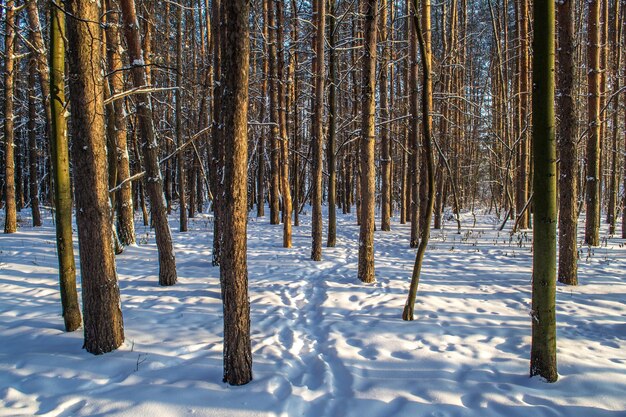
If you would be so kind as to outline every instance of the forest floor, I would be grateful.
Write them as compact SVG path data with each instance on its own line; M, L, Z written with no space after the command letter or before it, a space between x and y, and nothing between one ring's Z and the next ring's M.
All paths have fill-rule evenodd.
M324 249L322 262L310 261L310 216L302 215L302 226L294 228L292 249L282 249L282 226L270 226L268 218L249 218L249 270L254 380L246 386L232 387L222 383L222 314L218 268L211 266L212 222L206 214L190 220L190 232L178 233L174 214L171 219L180 282L172 287L159 287L157 255L153 232L143 226L137 226L138 243L117 257L126 339L120 350L97 357L82 350L82 332L64 333L60 311L54 229L49 213L43 228L32 228L25 209L19 231L12 235L0 235L0 416L329 416L373 417L378 416L514 416L626 417L626 241L603 234L602 247L580 250L579 287L557 286L557 301L559 381L551 385L538 378L529 378L530 328L531 232L497 232L497 219L487 215L464 215L462 234L456 234L454 221L448 221L444 231L434 230L426 256L417 299L415 322L403 322L401 317L416 251L408 248L409 228L393 219L391 232L375 232L376 284L364 285L357 280L358 232L354 215L339 215L337 247Z

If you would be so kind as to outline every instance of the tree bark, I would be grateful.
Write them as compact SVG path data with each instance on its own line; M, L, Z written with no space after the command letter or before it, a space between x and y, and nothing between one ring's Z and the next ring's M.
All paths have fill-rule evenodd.
M54 179L54 194L57 253L59 265L59 276L62 311L66 331L74 331L80 327L82 320L76 286L76 271L73 247L72 226L72 197L70 181L68 136L67 132L65 88L64 78L65 74L65 15L63 11L53 7L51 11L50 30L50 62L49 85L45 88L51 92L50 105L51 124L50 147L52 163L52 175ZM46 78L48 73L46 69Z
M588 98L588 114L589 132L587 144L586 204L585 243L592 246L599 246L600 206L600 143L601 133L600 110L600 19L600 0L589 0L588 29L587 76L589 89Z
M391 205L391 184L392 180L391 161L391 153L390 126L382 126L380 130L381 140L381 155L380 159L381 163L381 231L390 231ZM381 9L380 24L381 31L380 38L383 43L382 54L380 64L380 83L379 88L381 116L382 121L385 122L389 119L390 112L388 106L388 61L390 52L389 43L387 32L387 0L381 0Z
M16 187L15 184L14 119L14 105L15 63L14 57L16 40L15 39L15 0L7 0L5 7L5 46L4 91L4 131L5 153L5 216L4 233L17 233Z
M176 141L177 147L181 147L184 141L182 127L183 116L182 111L183 88L182 83L183 76L182 71L182 39L183 35L182 30L183 18L182 5L178 5L176 16L177 23L176 46L176 83L177 89L175 90L176 112L175 129ZM186 187L185 152L180 150L177 155L177 171L179 203L179 228L180 232L186 232L188 229L188 221Z
M535 0L533 7L534 22L533 59L533 94L532 102L533 120L532 137L534 173L533 177L534 201L533 234L532 310L532 328L530 376L538 375L553 383L558 379L556 355L556 231L557 212L556 195L556 153L554 104L555 2L548 0Z
M573 0L565 0L557 5L558 21L558 62L559 66L558 79L558 92L557 102L560 118L558 125L558 146L560 162L559 189L559 248L558 281L570 285L577 285L577 190L578 165L576 148L577 134L577 116L574 85L575 78L574 55L574 13Z
M226 36L223 60L224 90L222 109L224 119L225 161L225 172L224 183L225 199L223 229L224 234L222 262L220 266L224 312L224 381L232 385L243 385L252 380L252 360L250 336L250 308L248 296L246 231L247 209L247 130L249 47L248 26L249 0L230 0L225 7Z
M336 0L330 0L329 32L328 36L329 48L329 96L328 135L328 141L326 151L329 176L328 177L328 196L328 224L327 247L335 247L336 243L336 185L337 181L336 176L336 160L335 156L337 129L337 88L338 78L337 69L336 32Z
M28 134L29 160L29 186L33 226L38 227L42 225L39 197L38 168L38 157L37 134L38 132L36 123L37 115L36 97L35 96L36 72L37 68L36 63L36 58L30 57L28 64L29 75L28 78Z
M165 286L174 285L177 280L176 265L171 233L168 222L165 202L163 195L163 183L158 158L158 145L155 135L152 117L152 105L150 95L146 93L135 94L138 119L138 127L142 142L142 147L147 177L146 184L155 231L157 247L159 254L159 284ZM131 66L131 74L134 87L139 88L148 85L139 33L139 26L136 13L134 0L120 0L126 41L128 46L128 53Z
M378 4L377 0L367 0L364 4L365 10L363 10L365 18L364 33L365 42L364 47L362 82L362 100L363 104L362 117L361 148L361 191L362 195L360 233L359 240L359 253L358 276L361 281L367 283L375 283L374 256L375 200L375 116L376 104L375 100L376 78L376 44L377 34Z
M312 210L312 260L320 261L322 256L322 196L323 190L322 186L323 162L323 123L324 101L324 48L325 4L326 0L316 0L316 38L315 47L316 59L315 86L315 98L313 119L313 135L312 158L313 165L312 170L312 194L311 198Z
M102 49L97 45L101 40L99 21L101 10L97 3L89 0L70 0L65 3L70 16L67 23L68 54L73 145L72 156L75 173L76 219L80 252L81 275L84 316L84 348L92 354L101 354L117 349L124 341L123 323L116 269L114 249L112 243L112 227L108 188L108 178L104 116L104 102L103 75L100 67Z

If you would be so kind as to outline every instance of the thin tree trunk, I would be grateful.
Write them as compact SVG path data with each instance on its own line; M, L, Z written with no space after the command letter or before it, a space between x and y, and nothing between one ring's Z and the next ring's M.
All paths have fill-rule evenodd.
M183 19L182 4L177 6L176 21L177 19L176 49L176 84L177 88L175 92L176 110L175 131L177 147L181 147L184 141L182 129L182 123L183 119L182 108L183 91L182 82L182 39L183 35L182 31ZM177 171L179 203L179 219L180 223L179 228L180 232L186 232L188 229L188 220L186 190L185 151L180 151L177 155Z
M327 155L327 161L329 174L328 181L328 224L327 247L335 247L336 243L336 181L336 160L335 156L337 129L337 87L338 77L337 70L336 31L336 0L329 0L330 8L328 42L329 40L329 101L328 130L328 142L326 147Z
M119 49L120 42L119 29L119 14L117 6L111 0L107 0L106 4L107 10L107 20L109 24L106 31L108 68L110 73L109 81L111 86L111 93L116 94L124 91L124 82L122 68L122 60ZM120 243L125 246L135 244L134 212L132 201L132 182L125 182L117 193L117 217L118 223L117 230ZM124 180L130 177L130 168L127 139L127 125L124 115L123 104L121 100L116 100L111 104L115 130L115 142L118 178Z
M152 105L150 95L146 93L135 94L138 119L138 126L142 142L142 147L147 177L146 184L155 231L157 247L159 254L159 284L165 286L174 285L177 280L176 265L171 233L168 222L165 202L163 195L163 183L158 158L158 145L155 134L152 117ZM139 88L148 85L139 33L139 26L136 13L134 0L120 0L126 41L128 46L128 53L131 66L131 73L134 87Z
M619 44L622 24L620 18L620 0L615 0L613 15L613 24L611 30L612 34L613 54L613 82L614 106L612 124L612 136L610 157L611 163L611 168L609 188L609 198L607 214L607 223L609 223L609 235L615 234L616 226L616 217L618 193L619 175L618 157L619 151L619 118L621 81L620 74L621 52L622 46Z
M5 216L4 233L15 233L17 230L17 221L15 175L14 132L14 105L15 61L14 56L16 48L15 33L15 0L7 0L5 7L6 12L5 17L5 55L4 59L5 63L4 74L4 132L5 154Z
M532 100L533 120L532 136L534 173L533 177L534 201L533 234L532 308L531 315L532 329L530 375L538 375L553 383L558 379L556 356L556 254L556 221L557 213L556 190L556 155L554 99L555 13L555 2L550 0L535 0L533 8L534 21L533 62L533 96Z
M381 190L381 231L390 231L391 205L391 187L392 181L391 160L391 150L390 127L386 126L382 126L380 130L381 138L381 179L382 183ZM388 105L388 63L390 51L387 27L387 0L382 0L380 10L381 10L380 23L381 32L380 37L381 41L384 42L380 64L380 83L379 88L381 116L382 122L386 122L390 116Z
M325 4L326 0L316 0L316 35L315 50L316 54L315 93L313 142L312 193L311 201L312 207L312 260L320 261L322 254L322 199L323 147L323 123L324 101L324 38L325 16Z
M247 223L247 132L249 39L248 34L249 2L245 0L231 0L226 3L225 11L226 33L222 71L224 83L224 93L222 107L224 122L224 139L229 144L225 148L225 166L224 187L225 197L223 229L224 234L222 262L220 266L224 312L224 381L232 385L243 385L252 380L252 358L250 336L250 306L248 297L246 228Z
M599 246L600 206L600 143L601 133L600 110L600 26L599 22L600 16L600 0L589 0L588 29L588 59L587 64L588 70L587 75L589 88L588 99L588 112L589 132L587 146L586 202L586 212L585 243L592 246Z
M422 233L415 260L408 297L403 310L402 319L409 321L414 320L414 308L423 261L430 235L430 225L434 204L435 183L434 172L434 164L432 150L432 82L431 73L432 63L431 40L430 35L431 31L430 0L422 0L422 20L421 25L417 15L417 0L413 0L413 10L412 15L414 24L413 29L417 33L422 61L423 76L422 95L422 121L424 140L424 148L427 164L425 168L427 172L428 189L425 217L425 225L422 229ZM411 117L417 118L417 113Z
M50 63L49 84L47 88L51 93L51 134L50 139L51 143L52 175L54 179L54 194L57 253L59 264L59 276L62 311L66 331L74 331L80 327L82 321L76 286L76 271L73 247L72 228L72 196L70 182L68 137L67 132L65 89L65 43L65 15L63 11L52 7L50 26Z
M34 94L36 81L36 58L33 57L29 59L28 66L29 73L28 82L28 136L29 158L29 180L30 196L32 216L33 226L38 227L42 225L39 200L38 167L37 127L36 123L37 115L37 108Z
M124 341L123 323L112 236L111 212L109 199L104 110L103 74L100 67L102 49L94 44L101 41L99 21L101 14L101 7L91 0L70 0L65 3L71 17L67 22L68 55L69 71L73 146L72 150L76 203L76 219L80 249L81 280L84 317L84 347L89 353L102 354L117 349Z

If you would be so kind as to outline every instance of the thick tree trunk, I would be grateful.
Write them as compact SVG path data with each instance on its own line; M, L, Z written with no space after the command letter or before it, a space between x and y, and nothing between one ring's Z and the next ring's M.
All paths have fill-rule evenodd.
M558 92L557 101L560 118L557 134L560 163L559 186L559 251L558 278L559 282L570 285L577 285L577 190L578 165L576 148L577 134L577 118L574 84L575 79L574 56L574 13L573 0L566 0L558 4L558 61L559 65L558 80Z
M50 66L49 85L45 88L52 93L49 103L51 107L51 143L52 175L54 179L54 194L57 253L59 264L59 277L62 308L66 331L73 331L79 328L82 321L76 286L76 273L72 233L72 196L70 182L68 137L67 132L65 89L65 46L64 42L65 34L65 15L63 11L53 7L51 11L50 34ZM46 78L48 73L46 69Z
M177 280L176 265L171 233L168 222L165 202L163 195L163 183L158 158L158 145L155 134L152 117L152 105L150 95L146 93L135 94L138 119L138 127L142 142L142 147L147 177L146 184L155 231L157 247L159 254L159 284L165 286L174 285ZM128 46L128 53L131 66L131 73L134 87L140 88L148 85L139 33L139 26L136 13L134 0L120 0L126 41Z
M87 0L72 0L65 3L71 16L67 23L68 53L73 144L72 149L73 167L75 171L76 220L80 250L81 279L84 316L84 347L89 353L100 354L117 349L124 341L123 323L116 269L114 250L111 239L112 227L108 188L108 179L104 114L104 102L103 75L100 68L102 48L93 46L101 41L99 22L101 10L97 3Z
M362 83L362 94L363 100L361 142L361 190L362 196L359 244L359 259L358 276L361 281L367 283L375 283L374 258L375 201L375 117L376 103L375 99L376 85L376 50L378 7L377 0L367 0L364 4L365 10L363 10L365 18L364 35L364 49Z
M533 8L534 21L533 60L533 96L532 100L533 122L532 137L534 173L533 177L534 201L533 234L532 310L531 314L532 330L530 376L538 375L553 383L558 379L556 355L556 307L555 303L556 283L556 229L557 213L556 190L556 153L554 99L555 13L555 2L548 0L535 0Z
M250 336L250 307L248 297L246 228L247 210L247 131L249 38L248 33L249 2L245 0L230 0L225 7L226 36L223 60L224 90L222 109L224 120L225 158L225 168L224 185L225 197L223 230L224 234L222 262L220 266L224 312L224 381L232 385L242 385L252 380L252 360Z
M15 53L15 0L7 0L5 7L6 8L5 21L5 55L4 59L5 63L4 74L4 112L5 176L5 216L4 233L15 233L17 230L17 218L15 186L14 119L14 103L15 63L14 55Z

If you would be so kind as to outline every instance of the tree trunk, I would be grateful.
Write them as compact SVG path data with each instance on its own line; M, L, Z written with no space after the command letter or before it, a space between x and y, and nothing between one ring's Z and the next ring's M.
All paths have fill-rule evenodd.
M616 228L616 218L618 193L619 175L618 157L619 151L619 125L620 91L621 86L620 69L621 57L620 32L624 16L620 21L620 0L615 0L613 14L613 20L611 30L613 50L613 90L614 98L613 109L611 149L610 158L611 164L609 190L609 197L607 215L607 223L609 223L609 234L614 236Z
M178 5L176 17L177 22L176 47L176 84L177 88L175 92L176 110L175 131L177 147L181 147L184 141L183 137L182 124L183 119L182 108L183 89L182 82L182 42L182 30L183 20L182 5ZM186 188L185 151L179 151L177 155L177 168L179 203L179 228L180 232L186 232L188 228Z
M407 195L409 201L407 202L409 211L408 219L411 224L410 245L411 248L417 248L419 241L419 183L418 162L419 158L418 135L418 124L419 120L416 116L418 112L418 93L417 86L418 70L417 51L418 35L416 30L413 26L416 19L409 19L409 102L409 106L411 117L409 121L409 136L408 141L410 154L408 155L409 161L409 168L408 177L409 191ZM417 9L413 9L410 13L417 13Z
M225 197L223 229L224 234L222 262L220 268L224 314L224 381L232 385L243 385L252 380L252 360L250 336L250 308L248 296L246 227L247 212L247 131L249 38L248 33L249 2L245 0L230 0L225 7L226 36L222 68L224 83L224 94L222 104L222 111L224 119L224 139L229 144L225 148L225 166L224 187Z
M89 353L100 354L117 349L124 341L123 323L116 269L114 250L111 239L112 233L111 211L109 201L106 141L104 125L103 76L100 66L102 48L93 45L101 41L99 21L101 10L97 3L87 0L65 1L71 18L67 22L67 33L73 145L72 150L73 167L75 171L76 220L80 250L81 279L84 316L84 347Z
M424 224L412 274L409 292L404 308L402 318L407 321L414 320L414 307L423 261L430 235L430 225L434 204L435 183L434 172L434 164L432 150L432 85L431 70L432 66L430 0L422 0L422 24L417 17L417 0L413 0L413 29L416 33L419 41L420 51L422 58L423 79L422 92L422 121L424 140L424 150L426 162L426 177L428 182L427 191L427 201L425 205ZM417 113L411 117L417 118Z
M390 231L391 205L391 185L392 183L390 126L382 126L380 130L381 140L381 155L380 159L381 163L381 231ZM380 63L380 83L379 88L381 116L382 122L387 122L390 116L388 105L388 61L390 52L389 43L387 36L387 0L382 0L380 10L381 10L380 25L381 31L380 38L383 43L382 57Z
M150 95L146 93L135 94L139 131L142 141L142 147L147 177L146 184L155 231L157 247L159 254L159 284L165 286L174 285L177 280L176 265L171 233L168 222L165 202L163 195L163 183L158 158L158 145L155 135L152 117L152 105ZM131 73L134 87L139 88L146 86L147 81L143 55L141 48L139 32L139 26L136 14L134 0L120 0L126 41L128 46L128 53L131 66Z
M378 7L377 0L368 0L364 4L365 10L363 10L365 18L364 35L364 49L362 83L362 95L363 99L361 143L361 191L362 195L359 246L359 259L358 276L361 281L367 283L375 283L374 258L375 201L375 116L376 104L375 100L376 78L376 50Z
M122 60L119 49L120 43L119 28L119 14L117 6L111 0L107 0L107 21L109 25L106 31L108 68L110 73L109 80L112 94L121 93L124 89L124 82L122 68ZM132 184L129 180L121 186L116 199L118 224L117 230L120 243L125 246L135 244L134 212L132 201ZM127 140L127 125L124 115L123 100L116 100L111 104L115 130L115 142L118 178L123 181L131 176Z
M559 65L557 102L560 118L558 125L558 143L560 163L559 186L559 251L558 278L559 282L570 285L577 285L577 188L578 164L576 152L577 128L576 103L574 99L574 83L575 77L574 68L574 15L573 0L566 0L558 4L557 10L558 16L558 61Z
M279 102L278 81L277 35L276 18L276 9L275 0L265 0L268 1L269 43L269 76L270 80L269 84L270 104L270 168L270 224L280 224L280 151L279 138L280 134L278 100Z
M600 206L600 143L601 133L600 110L600 19L600 0L589 0L588 29L588 47L587 74L589 90L588 97L588 114L589 132L587 146L586 202L586 212L585 243L592 246L599 246Z
M5 153L5 216L4 233L15 233L17 230L17 218L15 186L14 123L14 105L15 61L14 57L15 51L15 0L7 0L5 7L6 12L5 17L5 45L4 100L4 131Z
M52 175L54 179L54 196L56 228L57 252L59 264L59 277L62 308L66 331L73 331L79 328L82 322L76 286L76 273L72 233L72 196L70 182L68 137L67 133L65 89L65 43L65 15L63 11L53 7L51 11L50 34L50 69L49 84L51 112L51 143Z
M553 383L558 379L556 355L556 307L555 303L556 283L556 225L557 215L556 192L556 158L554 96L555 16L555 2L548 0L535 0L533 8L534 21L533 60L533 94L532 102L533 120L532 137L534 173L533 177L534 201L533 236L532 309L531 313L532 330L530 376L538 375Z
M328 224L327 247L335 247L336 243L336 162L335 154L337 130L337 86L338 78L337 69L336 32L336 0L330 0L329 32L328 36L329 46L329 104L328 126L327 161L329 174L328 181Z
M29 158L29 180L30 196L33 226L38 227L42 225L39 201L38 166L37 127L36 123L37 115L37 107L34 93L36 81L36 58L30 57L28 64L29 75L28 78L28 136Z
M312 194L311 198L312 210L312 260L320 261L322 254L322 197L323 152L323 123L324 101L324 38L325 16L325 4L326 0L316 0L316 34L315 51L316 55L315 92L314 116L313 124L314 128L313 133L312 159L313 163L312 172Z

